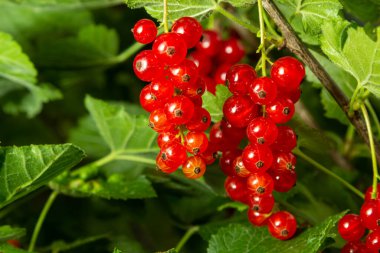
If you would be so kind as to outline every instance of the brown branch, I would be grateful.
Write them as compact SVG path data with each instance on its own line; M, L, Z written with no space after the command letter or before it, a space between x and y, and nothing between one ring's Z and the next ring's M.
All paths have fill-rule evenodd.
M302 60L312 71L321 82L322 84L329 92L343 110L348 118L355 127L357 131L367 144L369 147L369 139L367 129L361 113L357 112L353 115L351 117L348 112L349 110L349 101L348 99L339 87L310 52L302 43L290 25L274 3L270 0L263 0L263 6L281 32L285 39L285 46ZM380 151L379 144L375 142L377 159L380 163Z

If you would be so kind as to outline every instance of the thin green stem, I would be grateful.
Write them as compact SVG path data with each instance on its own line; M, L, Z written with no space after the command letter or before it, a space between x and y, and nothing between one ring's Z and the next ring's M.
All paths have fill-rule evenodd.
M136 42L131 45L131 46L127 48L114 58L113 63L120 63L125 61L128 59L142 48L146 45L142 44Z
M238 24L247 29L251 32L254 33L256 33L260 30L255 26L253 25L243 21L240 19L236 17L229 12L227 11L219 5L216 5L214 10L218 12L230 20Z
M53 191L50 195L43 208L42 212L41 212L33 232L30 244L28 250L28 252L33 252L42 226L47 215L54 201L58 195L59 194L57 191Z
M282 36L277 33L275 29L274 29L267 16L265 12L263 12L263 15L264 21L268 29L268 31L277 41L282 40Z
M110 162L115 159L115 157L119 154L115 152L112 152L107 155L93 162L83 166L80 168L72 172L71 171L71 175L76 176L76 175L93 174L97 172L98 168ZM87 171L86 172L86 173L83 172Z
M377 130L377 138L380 139L380 123L379 118L371 103L368 101L366 101L366 105L370 115L371 115L372 118L375 123L375 126Z
M168 7L167 0L163 0L163 18L164 32L167 33L169 32L168 23Z
M292 152L314 166L316 168L328 175L332 177L338 181L348 189L350 190L358 196L364 199L364 194L345 180L339 176L316 161L304 153L300 150L298 149L296 149Z
M264 13L263 5L262 4L262 0L258 0L258 10L259 14L260 32L260 41L261 59L261 64L262 76L266 76L266 58L265 39L265 22L263 17Z
M374 199L376 199L377 193L377 179L379 175L378 173L377 164L375 147L374 142L373 135L372 131L369 117L365 104L362 104L361 106L361 110L364 118L368 134L369 142L370 146L372 163L373 173L373 182L372 186L373 188L371 197Z
M347 129L346 135L345 137L345 141L343 149L343 155L346 156L347 156L350 151L352 146L355 133L355 129L353 125L351 124L350 124Z
M142 157L141 156L127 155L119 155L114 159L119 160L124 160L129 161L138 162L150 165L156 165L156 161L154 159Z
M189 228L182 238L181 239L175 248L175 251L179 253L182 248L191 237L191 236L199 231L199 226L194 226L190 228Z
M161 150L158 148L144 148L140 149L128 149L120 153L123 154L130 154L147 153L155 153Z
M354 105L356 101L357 103L357 98L360 92L361 92L361 88L358 84L354 91L352 96L350 102L349 114L353 114L354 111L358 109L359 108L354 108Z

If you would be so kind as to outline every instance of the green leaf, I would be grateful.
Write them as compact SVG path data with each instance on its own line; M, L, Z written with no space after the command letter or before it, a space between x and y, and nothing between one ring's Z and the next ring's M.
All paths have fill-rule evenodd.
M32 252L31 252L21 249L16 248L12 246L7 243L0 243L0 252L7 253L34 253Z
M66 1L58 0L16 0L18 1L12 0L5 0L11 3L14 3L18 5L32 8L38 10L49 11L53 11L67 9L71 10L74 9L97 8L106 7L120 4L124 2L123 0L64 0Z
M323 35L321 38L321 47L323 51L330 59L334 63L338 66L352 75L355 79L359 88L363 87L367 89L376 96L380 98L380 28L376 29L378 41L374 41L366 34L364 29L360 27L354 28L353 29L347 21L341 20L333 22L326 22L323 26Z
M10 35L2 32L0 32L0 91L0 95L5 101L4 110L9 113L16 114L20 112L25 112L28 117L32 117L41 111L43 103L53 100L61 98L60 92L56 89L48 85L37 86L37 72L27 55L23 53L21 48L13 39ZM18 100L15 99L14 94L21 91L23 92L27 91L26 95L22 95ZM5 95L9 96L4 99Z
M177 253L177 252L174 248L166 251L161 251L155 253Z
M203 102L203 107L207 110L208 110L211 116L212 121L215 122L220 121L223 117L223 105L226 99L230 97L232 95L231 94L227 87L223 85L217 85L216 88L216 92L214 96L211 92L207 92L202 96Z
M379 17L380 9L380 2L376 2L369 0L340 0L344 7L344 10L355 17L363 22L370 22L375 23L380 21L380 15Z
M68 170L81 161L84 156L83 151L77 147L71 144L65 144L61 145L35 145L20 147L0 147L0 159L1 163L0 172L0 208L33 191L46 184L64 171Z
M44 248L43 251L50 251L55 252L68 251L82 246L88 244L95 242L99 240L107 238L108 237L107 233L102 235L96 235L78 239L72 242L67 242L62 240L56 241L55 241L49 246Z
M6 241L10 239L17 239L25 235L26 234L26 230L27 229L23 228L12 227L8 225L5 225L0 227L0 242L2 242Z
M344 214L342 213L330 217L322 223L303 232L291 240L285 241L281 241L274 238L268 232L267 228L253 227L249 225L235 224L230 224L229 226L221 228L216 234L212 236L209 242L208 253L228 253L233 252L246 253L255 252L276 253L281 252L304 253L317 253L327 238L335 238L337 234L335 230L335 225Z
M116 248L115 247L113 253L122 253L122 251Z

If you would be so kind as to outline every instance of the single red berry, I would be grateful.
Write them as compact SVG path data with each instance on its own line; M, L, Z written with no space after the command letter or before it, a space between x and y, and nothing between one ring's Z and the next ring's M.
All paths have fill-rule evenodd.
M227 64L223 64L218 66L215 71L213 77L214 81L217 85L220 84L224 84L226 80L226 76L228 71L231 67L232 65L228 63Z
M246 129L244 128L237 128L235 127L225 119L222 119L221 122L221 128L223 132L223 136L230 142L232 142L237 145L240 144L241 140L246 136Z
M186 42L187 48L191 48L195 46L199 41L202 35L202 31L203 31L201 24L194 18L190 17L182 17L174 22L171 29L172 32L179 34L183 37Z
M149 112L151 112L156 109L163 106L164 101L160 100L156 97L152 91L151 86L152 85L147 85L141 90L140 94L140 98L139 96L140 103L143 109Z
M237 157L241 155L241 150L237 149L232 149L234 150L231 150L223 152L222 156L219 161L219 164L221 169L225 175L230 176L234 176L235 174L234 162Z
M251 83L257 78L257 75L254 68L247 64L236 64L231 67L226 74L226 85L233 94L238 95L244 95L248 94L248 88Z
M182 85L181 89L182 91L182 93L181 94L186 96L192 99L197 97L202 100L201 96L203 95L206 89L206 85L204 80L202 77L198 77L200 78L197 78L196 82L192 83L190 83L187 85ZM200 107L202 105L201 103Z
M170 99L165 105L165 111L168 121L176 125L185 124L190 121L193 115L194 111L194 105L193 103L188 97L180 95L181 96L176 96Z
M290 99L281 98L277 98L271 103L267 105L266 110L268 117L274 121L275 123L282 124L288 122L293 116L295 111L294 104Z
M206 165L210 165L214 163L217 157L217 148L214 144L209 142L209 144L205 152L201 153L199 156L205 161Z
M224 186L227 194L231 199L235 201L246 202L247 200L247 195L246 180L242 178L228 176L226 179Z
M280 211L278 212L273 214L269 217L268 222L268 229L272 236L278 239L282 240L286 240L291 238L295 234L297 227L297 225L296 220L294 216L288 212L284 211Z
M276 125L271 119L262 117L257 117L250 121L248 125L246 130L246 134L249 140L252 144L263 144L270 145L276 140L278 133L278 129Z
M296 157L293 153L289 152L287 153L283 152L285 153L274 153L273 156L274 160L273 158L272 168L278 170L295 170L296 162Z
M200 75L207 75L211 72L212 68L212 63L210 57L198 51L194 51L188 56L189 60L193 61L197 67Z
M198 78L198 69L194 62L191 61L191 60L185 59L180 63L170 67L170 72L171 74L170 79L173 83L175 87L181 90L185 90L188 86L190 86L196 82Z
M342 238L347 241L357 241L361 239L365 232L365 228L362 223L361 220L360 216L355 214L347 214L340 219L338 223L338 231Z
M272 210L274 206L275 202L275 200L272 194L267 194L260 196L254 194L250 194L248 199L249 201L249 206L253 211L261 213L270 213Z
M184 144L187 151L195 155L197 155L202 153L207 149L208 143L207 135L202 132L188 132L185 137L185 142Z
M371 199L372 199L372 195L373 187L371 186L367 188L365 195L365 201L367 201ZM380 198L379 196L380 184L377 184L377 189L378 189L376 194L376 198L374 199L378 199Z
M200 41L196 46L197 51L208 56L213 56L217 54L221 45L221 41L217 32L210 30L204 30Z
M251 174L249 170L247 170L243 163L242 158L243 157L239 156L235 158L232 164L232 166L233 172L235 176L243 177L247 177Z
M366 240L366 247L370 250L374 250L372 251L378 252L380 249L380 231L378 230L376 230L367 235Z
M249 94L251 99L257 104L262 105L268 105L274 101L277 96L277 87L275 83L271 78L265 77L260 77L253 81L248 87Z
M205 109L197 106L198 107L195 107L193 116L190 121L186 124L187 129L190 131L196 131L203 132L207 130L211 123L211 117L209 112Z
M215 122L217 123L213 124L210 130L209 137L210 142L215 143L213 144L218 144L222 143L223 139L223 132L221 128L221 122Z
M160 133L157 138L157 143L160 148L161 148L166 144L170 142L175 141L180 142L181 140L180 135L179 137L179 132L178 130L174 130L176 131L162 132Z
M297 175L295 170L288 170L276 169L270 168L267 172L272 178L274 182L274 190L278 192L287 192L295 186L297 179Z
M146 19L142 19L135 23L132 31L133 33L134 39L138 42L143 44L147 44L153 42L156 37L157 33L157 28L155 24L152 20Z
M291 152L297 145L297 137L293 129L288 126L278 126L278 133L277 138L271 146L270 146L274 153L275 152Z
M380 226L380 200L374 200L370 199L372 200L365 201L361 208L360 212L360 216L363 224L367 229L374 230L379 228Z
M152 93L158 100L166 102L173 96L174 92L174 87L172 83L168 80L155 80L150 84Z
M271 194L273 190L274 184L272 179L270 175L264 172L265 173L255 173L250 175L247 179L247 188L250 193L258 196L262 195Z
M184 60L186 56L187 52L187 48L186 43L182 36L176 33L167 33L159 35L153 43L152 50L160 61L165 65L171 65L178 64Z
M160 152L157 156L156 161L156 168L165 173L169 174L175 172L178 168L178 166L171 167L165 164L162 158L161 154Z
M166 165L172 168L176 167L177 168L183 164L186 161L187 157L186 148L178 142L171 142L166 144L162 147L162 148L159 154Z
M347 242L341 250L341 253L376 253L374 252L369 251L369 250L365 245L365 244L359 241L353 241L351 242Z
M248 96L239 96L233 95L224 102L223 109L223 113L227 121L233 126L237 128L242 128L247 126L250 121L254 118L258 116L258 107L250 100Z
M272 164L273 160L273 157L272 152L268 146L264 145L262 145L250 144L245 147L242 154L242 159L245 166L250 172L255 173L259 173L264 172L268 170Z
M145 81L152 81L155 77L159 76L162 70L162 66L160 66L158 60L156 56L153 52L152 50L145 50L138 53L134 59L133 65L133 69L135 74L140 80Z
M298 89L300 85L302 80L305 76L305 69L302 63L296 59L292 57L286 56L288 57L283 57L275 61L272 67L271 72L271 76L278 86L286 90L294 90Z
M197 156L190 156L183 165L182 167L182 171L186 177L191 179L195 179L199 178L203 176L206 170L206 164L204 160L201 157Z
M168 121L167 117L163 108L158 108L160 109L157 109L152 112L151 113L149 117L149 125L154 131L159 132L165 132L170 131L174 129L174 126L170 123L168 123Z
M219 61L222 62L234 64L240 61L243 57L245 53L245 51L241 43L235 38L231 38L227 40L222 42L218 56Z
M248 219L251 224L255 226L261 226L266 225L269 217L270 217L270 212L269 214L265 213L261 213L257 212L250 208L248 210Z

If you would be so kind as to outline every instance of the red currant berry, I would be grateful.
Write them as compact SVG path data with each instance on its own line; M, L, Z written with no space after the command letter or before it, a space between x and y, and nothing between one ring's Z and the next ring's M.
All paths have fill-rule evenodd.
M272 210L274 206L275 202L275 200L272 194L266 194L261 196L253 195L249 195L249 199L248 197L249 202L249 206L253 211L261 213L270 213Z
M254 118L258 116L258 107L246 96L239 96L233 95L224 102L223 109L223 113L227 121L233 126L237 128L242 128L247 126L250 121Z
M202 132L188 132L185 137L185 144L184 144L188 152L193 153L191 154L197 155L202 153L207 149L208 143L207 135Z
M193 103L188 97L180 95L181 96L176 96L172 98L166 103L165 108L165 112L168 120L172 123L178 125L185 124L189 122L193 115L194 111L194 105Z
M160 148L161 148L166 144L170 142L176 141L179 142L181 141L178 130L175 131L165 132L160 133L157 138L157 143Z
M198 98L202 101L202 100L201 96L204 94L206 87L206 86L205 82L203 78L199 77L196 81L196 82L182 87L182 95L184 95L192 99L197 97ZM202 105L201 103L200 106Z
M235 201L246 202L247 200L247 195L246 180L242 178L228 176L226 179L224 186L227 194L231 199Z
M182 168L182 170L185 176L190 179L195 179L199 178L203 176L206 170L206 165L204 161L201 157L197 156L190 156L183 165Z
M248 209L248 219L251 224L255 226L262 226L267 224L268 219L270 216L270 214L264 213L260 213L255 211L251 209Z
M273 161L273 157L272 152L268 146L264 145L262 145L250 144L244 148L242 155L242 159L245 166L250 172L255 173L259 173L264 172L269 169Z
M241 150L235 149L233 150L231 150L223 152L222 156L219 161L219 164L221 169L225 175L230 176L234 176L235 174L234 162L237 157L241 155Z
M209 137L210 142L215 143L213 144L218 144L222 143L223 139L223 132L221 128L221 122L214 123L210 130Z
M201 153L199 156L205 161L206 165L210 165L214 163L217 157L217 148L214 144L209 142L209 144L205 152Z
M132 31L133 33L134 39L138 42L143 44L147 44L153 42L156 37L157 33L157 28L155 24L152 20L146 19L140 19L134 26Z
M165 144L162 148L159 154L166 165L172 168L176 167L177 168L183 164L186 160L187 159L187 155L185 147L178 142L172 142Z
M198 51L194 51L188 56L189 60L193 61L197 67L199 71L199 74L204 75L208 75L211 71L212 67L212 63L210 58L206 55L205 55Z
M229 64L234 64L240 61L243 57L245 53L244 49L242 45L238 40L234 38L230 38L229 40L223 41L218 54L218 58L220 62L231 63Z
M288 126L278 126L278 133L277 138L271 146L271 149L275 152L289 152L297 146L297 137L293 129Z
M170 123L168 123L167 117L162 107L151 112L149 119L149 125L154 131L159 132L165 132L170 131L174 129L174 126Z
M275 99L277 95L277 87L273 80L271 78L265 77L260 77L255 80L249 85L248 89L250 97L256 104L263 105L267 105L273 102Z
M203 132L207 130L211 123L211 117L209 112L203 108L201 107L195 107L193 116L190 121L186 124L186 126L189 131L196 131Z
M191 60L185 59L180 63L172 66L170 68L171 77L170 78L172 82L173 82L175 87L181 90L185 90L188 86L190 86L196 82L198 78L198 69L194 62L191 61Z
M273 158L272 168L276 170L295 170L296 162L296 156L293 154L289 152L290 153L275 153L273 154L274 160Z
M250 171L247 170L243 163L242 158L243 157L239 156L237 157L236 157L232 164L232 167L234 175L241 177L247 177L251 174Z
M244 128L237 128L231 125L227 120L223 119L222 118L221 124L221 128L223 132L223 136L227 137L227 138L230 142L234 142L236 145L240 144L241 140L246 136L246 129Z
M374 252L370 252L369 250L362 242L358 241L353 241L345 244L345 246L341 249L341 253L376 253Z
M252 83L257 77L257 75L254 69L254 68L247 64L236 64L231 67L226 74L226 85L233 94L238 95L246 95L248 92L248 88L251 82Z
M155 77L159 76L161 71L163 67L159 66L158 60L156 56L153 52L152 50L144 50L139 53L134 59L133 65L133 69L135 74L140 80L145 81L152 81Z
M151 85L146 85L141 91L139 99L140 99L140 103L143 109L149 112L151 112L156 109L157 109L163 105L163 101L160 101L153 93L151 89Z
M355 214L347 214L340 219L338 223L338 231L342 238L347 241L357 241L361 239L365 232L365 228L362 223L361 220L360 216Z
M202 30L203 30L201 25L195 18L189 17L183 17L177 20L176 20L172 26L171 31L181 35L184 39L186 41L187 47L187 48L191 48L195 46L199 41L202 35Z
M296 220L294 216L288 212L284 211L280 211L276 213L271 215L268 220L268 229L272 236L278 239L282 240L286 240L291 238L295 234L297 226Z
M295 90L286 91L280 90L281 97L282 96L286 98L289 98L294 104L299 101L299 100L301 96L302 92L301 88L299 88Z
M213 56L218 52L221 45L221 43L220 39L218 35L215 31L209 30L204 30L200 41L196 46L197 51L208 56Z
M305 75L305 69L302 63L300 63L297 59L287 56L289 57L283 57L274 62L272 66L271 72L271 76L276 83L282 88L286 90L295 90L299 88L301 82Z
M372 195L373 187L371 186L367 188L365 195L365 201L367 201L371 199L372 199ZM379 199L380 198L379 195L379 191L377 191L376 196L375 200L376 199ZM377 184L377 189L379 189L380 191L380 184Z
M278 98L271 103L267 105L266 110L268 117L274 121L275 123L282 124L287 122L293 117L295 110L293 102L289 99L282 98Z
M293 170L287 170L269 169L267 172L272 178L274 182L274 190L278 192L287 192L295 186L297 179L297 175L295 171Z
M219 66L218 67L215 71L213 76L215 84L224 84L226 80L226 75L228 71L231 67L233 65L229 64L223 64Z
M186 56L187 52L187 48L186 43L182 36L176 33L166 33L158 36L154 42L152 49L155 54L160 61L164 64L171 65L178 64L184 60Z
M249 140L252 144L263 144L270 145L276 140L278 133L278 129L276 125L271 119L262 117L258 117L250 121L248 125L246 130L246 134Z
M380 249L380 231L378 230L376 230L367 235L366 240L366 247L370 250L374 250L372 251L378 252Z
M195 107L202 107L203 103L202 96L196 95L197 96L189 97L189 99L193 102L194 106Z
M248 191L255 195L259 196L262 195L271 194L273 190L274 184L273 180L269 174L265 173L255 173L250 175L247 179L247 187Z
M162 158L160 153L159 153L156 159L156 165L157 169L158 169L163 172L169 174L175 172L177 170L178 166L174 167L171 167L165 164Z
M173 96L174 91L174 87L172 83L170 81L166 80L162 80L158 81L156 80L151 83L151 91L152 93L158 100L166 102L167 101Z
M360 212L360 216L363 224L367 229L374 230L380 227L380 200L372 200L372 199L368 201L365 201L361 208Z

